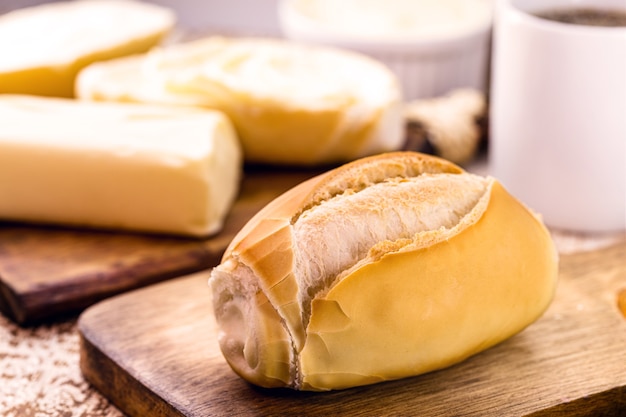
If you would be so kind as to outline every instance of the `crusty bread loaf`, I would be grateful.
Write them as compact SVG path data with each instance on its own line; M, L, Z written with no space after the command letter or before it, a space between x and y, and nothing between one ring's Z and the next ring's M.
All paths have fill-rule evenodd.
M556 285L558 257L549 233L538 217L508 193L497 180L473 175L446 161L417 153L397 152L357 160L298 185L265 207L239 232L225 252L221 264L212 270L210 282L216 319L220 327L219 342L223 354L236 373L252 383L267 387L289 387L301 390L333 390L407 377L450 366L514 335L536 320L550 304Z
M0 93L25 94L66 97L73 97L75 77L82 68L94 62L144 52L155 46L173 29L176 17L172 10L153 4L129 0L73 0L33 6L12 11L0 17Z
M193 41L155 49L146 55L94 64L82 71L77 80L76 93L81 99L153 102L199 105L223 111L232 119L242 143L245 160L249 162L290 165L310 165L343 162L371 154L399 149L403 142L404 122L401 105L401 94L397 79L390 70L380 63L359 54L319 46L303 45L277 39L208 37Z

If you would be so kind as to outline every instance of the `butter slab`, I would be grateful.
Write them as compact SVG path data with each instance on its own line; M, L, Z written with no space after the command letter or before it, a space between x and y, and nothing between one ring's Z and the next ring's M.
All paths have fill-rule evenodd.
M220 112L193 108L134 104L82 102L66 99L0 94L0 219L27 222L58 224L195 236L206 236L218 232L229 209L237 194L242 168L242 154L238 140L229 119Z

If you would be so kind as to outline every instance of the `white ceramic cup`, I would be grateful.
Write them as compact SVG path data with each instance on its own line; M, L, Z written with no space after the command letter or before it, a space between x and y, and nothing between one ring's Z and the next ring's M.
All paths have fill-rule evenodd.
M626 230L626 27L600 27L561 23L537 17L532 13L554 7L569 6L622 9L626 10L624 0L498 0L495 10L492 57L492 80L490 98L490 128L489 171L517 197L542 216L549 227L582 232L607 232Z

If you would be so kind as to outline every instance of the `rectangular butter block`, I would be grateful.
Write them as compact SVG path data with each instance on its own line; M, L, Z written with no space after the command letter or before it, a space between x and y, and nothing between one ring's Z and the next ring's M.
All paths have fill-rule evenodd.
M129 0L72 0L40 5L15 10L0 16L0 93L23 94L68 97L74 97L74 80L80 70L91 63L143 52L158 44L174 27L177 18L172 10L153 4Z
M237 194L242 170L242 154L237 136L228 118L220 112L191 108L133 104L85 102L65 99L0 94L0 219L197 236L210 235L220 230L224 219Z

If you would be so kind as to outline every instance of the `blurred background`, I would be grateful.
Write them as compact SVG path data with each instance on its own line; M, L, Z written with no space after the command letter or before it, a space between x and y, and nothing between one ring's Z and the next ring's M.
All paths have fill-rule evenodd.
M279 0L231 0L227 1L219 0L151 0L146 2L157 4L169 7L176 11L180 26L192 31L197 31L209 28L219 31L255 34L271 36L276 36L280 34L276 9ZM45 3L53 2L56 0L0 0L0 13L19 8Z

